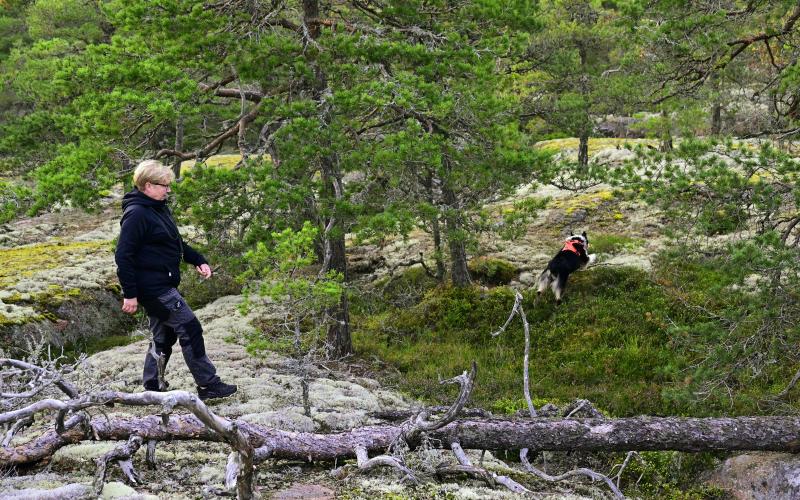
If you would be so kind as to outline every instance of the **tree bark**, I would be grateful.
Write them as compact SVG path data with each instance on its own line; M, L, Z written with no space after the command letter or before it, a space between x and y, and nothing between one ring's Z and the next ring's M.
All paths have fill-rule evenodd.
M446 271L443 256L440 218L440 214L437 212L432 215L430 220L431 224L431 228L434 246L434 256L436 268L435 278L442 284ZM436 198L434 192L434 179L432 173L429 172L423 179L422 184L426 191L427 201L433 206L437 205Z
M578 163L580 170L585 171L588 167L588 159L589 161L588 148L589 135L588 131L582 131L579 138L578 157Z
M176 123L175 132L175 151L183 151L184 145L184 122L182 116L178 116ZM180 157L175 157L174 162L172 169L176 179L180 178L181 172L181 167L182 161Z
M722 107L720 94L720 78L718 74L714 73L711 77L711 85L714 92L714 96L712 105L711 120L711 136L720 136L722 127L721 111Z
M465 449L528 449L532 452L543 451L648 451L671 450L689 452L750 450L761 451L800 452L800 417L746 417L724 418L637 417L618 419L537 419L529 420L469 419L457 420L439 429L425 433L427 445L447 449L455 442ZM299 460L324 461L356 457L356 448L363 447L369 452L383 451L404 433L402 425L384 425L363 427L336 434L299 433L283 431L239 421L237 426L253 448L271 447L271 458ZM132 435L155 441L183 440L222 441L221 437L209 429L194 415L174 415L164 427L160 415L137 418L96 418L91 423L100 440L126 440ZM35 463L46 459L61 447L91 438L91 429L71 420L60 437L53 429L23 445L0 449L0 466L16 466ZM424 438L421 434L408 443L412 446L419 445Z
M463 236L464 227L456 200L455 194L449 186L443 186L442 191L445 204L447 208L444 216L447 235L447 241L450 254L451 280L453 286L458 287L465 287L470 285L471 281L468 269L466 247Z
M446 211L444 215L445 228L447 232L447 245L450 250L450 279L455 287L469 286L472 281L469 276L469 269L467 265L467 247L464 241L465 228L460 207L454 191L448 184L448 179L442 179L442 196ZM444 153L443 160L446 171L450 172L449 157Z
M666 110L662 110L661 149L662 152L668 153L673 151L673 143L671 121L670 117Z

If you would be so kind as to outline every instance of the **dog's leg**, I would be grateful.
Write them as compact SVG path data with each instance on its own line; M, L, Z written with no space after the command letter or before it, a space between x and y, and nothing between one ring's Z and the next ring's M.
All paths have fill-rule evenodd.
M551 283L553 279L553 277L549 269L545 269L540 275L538 283L537 295L541 295Z
M587 264L588 265L590 265L595 262L596 258L596 254L589 254L588 256L589 260Z
M561 302L561 298L565 290L568 274L563 273L556 276L551 285L554 294L556 299L556 305L559 305Z

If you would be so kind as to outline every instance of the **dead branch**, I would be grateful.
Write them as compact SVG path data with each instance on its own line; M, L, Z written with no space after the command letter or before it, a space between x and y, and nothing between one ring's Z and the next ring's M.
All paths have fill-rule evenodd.
M311 461L332 461L356 457L358 471L367 471L380 466L392 467L414 482L417 478L400 456L385 452L404 442L412 449L421 445L452 450L459 462L458 466L440 468L436 474L466 474L520 493L529 491L521 483L471 464L463 449L488 449L523 450L521 457L529 473L548 481L559 481L576 476L585 476L595 481L604 481L617 496L622 497L619 488L609 477L587 469L579 469L551 477L527 464L527 451L652 451L657 450L698 451L729 450L800 451L800 417L676 418L643 417L623 419L587 418L457 419L472 391L477 368L474 362L471 371L441 383L460 383L461 391L455 402L440 418L432 419L430 411L422 411L400 425L365 426L341 433L327 434L289 432L217 416L194 395L184 391L129 393L102 391L67 400L43 400L22 408L0 414L0 422L15 423L43 412L57 412L56 426L23 444L0 447L0 469L33 464L49 459L59 448L88 439L127 441L99 459L94 492L102 489L109 462L118 461L129 481L136 484L138 477L132 466L131 457L147 441L147 463L153 467L156 442L160 441L191 440L226 443L232 448L225 475L226 495L234 490L238 498L250 498L254 493L255 465L269 458ZM110 404L160 407L160 414L143 417L92 417L87 410ZM569 411L569 417L579 413L597 414L586 401L578 400ZM82 495L83 489L76 487L63 493L63 497ZM173 411L181 408L191 413L173 415Z
M522 450L520 454L520 460L528 471L537 477L548 482L559 482L575 476L585 476L589 478L593 481L602 481L606 483L612 491L616 498L624 499L624 496L619 489L609 477L586 468L578 468L557 476L552 476L532 466L528 460L526 451Z
M134 485L139 484L139 479L138 474L134 471L131 459L134 454L138 451L143 441L140 436L132 435L127 442L108 452L96 459L98 467L94 483L94 487L96 494L100 495L104 485L107 472L107 467L109 462L114 461L118 462L122 470L129 482Z
M369 413L369 417L387 421L398 421L405 420L417 414L419 410L414 411L410 410L383 410ZM459 414L459 418L469 417L490 418L494 415L486 410L479 408L462 408ZM447 411L450 407L438 406L434 406L427 409L430 413L439 413Z
M364 446L358 446L355 450L357 461L357 466L359 470L365 472L381 466L393 468L397 470L403 474L403 481L407 480L415 485L420 483L413 471L406 466L400 458L385 454L377 456L371 459L369 458L367 450ZM331 473L335 475L339 474L336 470Z
M425 410L419 413L414 417L402 424L403 432L403 439L407 442L416 442L422 434L437 430L452 422L458 415L469 399L474 385L474 381L477 371L477 363L473 360L471 371L469 374L465 371L460 375L451 379L440 381L440 384L447 384L458 383L461 387L461 391L458 398L442 417L433 421L428 420L430 416L430 412Z
M500 475L482 468L473 465L462 448L457 442L451 443L451 449L459 462L460 466L448 466L437 468L437 475L441 476L451 474L463 473L486 482L488 486L493 487L497 484L501 484L514 493L531 493L528 489L512 479L506 476Z
M519 449L527 447L532 451L661 451L668 450L692 452L737 450L799 452L800 417L762 417L708 418L664 417L643 417L612 419L466 419L456 420L428 434L429 445L457 442L465 449ZM403 426L393 425L366 426L342 433L326 434L287 432L239 421L239 428L246 433L253 449L269 445L272 449L270 458L280 459L324 461L355 457L355 450L360 444L370 452L380 452L398 440L403 433ZM191 440L224 442L222 436L211 430L194 414L182 414L171 417L165 425L158 415L135 418L99 418L91 421L97 440L125 440L135 434L148 441ZM24 444L0 449L0 465L8 466L32 464L50 457L57 449L92 437L92 430L80 425L80 414L67 419L64 432L60 436L53 429ZM409 445L418 446L422 441L411 441ZM138 396L151 395L158 393L143 393Z
M530 395L529 377L530 332L529 325L522 304L523 297L518 290L515 294L515 301L510 315L503 326L497 331L491 334L494 338L503 333L506 329L515 315L519 314L523 324L525 337L523 367L523 389L531 418L538 417Z
M65 393L69 397L74 398L78 396L78 391L74 385L63 379L62 374L57 372L48 370L44 368L19 360L7 358L0 358L0 367L11 367L26 371L34 372L40 375L44 376L45 380L49 380ZM0 397L13 397L2 393Z

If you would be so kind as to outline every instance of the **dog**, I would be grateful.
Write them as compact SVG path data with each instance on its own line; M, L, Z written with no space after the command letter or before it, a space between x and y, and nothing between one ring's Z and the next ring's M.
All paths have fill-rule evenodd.
M550 260L546 268L539 277L537 295L539 296L550 286L555 296L557 306L560 302L564 293L569 275L595 261L597 255L588 253L589 243L587 234L585 230L581 235L571 235L565 240L563 248Z

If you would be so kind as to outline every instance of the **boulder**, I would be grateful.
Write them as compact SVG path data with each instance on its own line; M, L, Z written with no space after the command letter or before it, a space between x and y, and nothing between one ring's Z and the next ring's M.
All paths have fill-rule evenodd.
M748 453L735 456L724 461L711 475L707 483L725 490L731 498L738 500L764 500L793 499L800 498L800 456L790 454L772 453Z

